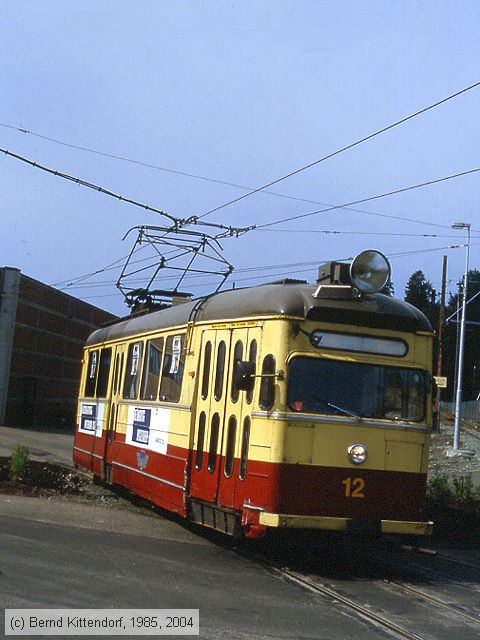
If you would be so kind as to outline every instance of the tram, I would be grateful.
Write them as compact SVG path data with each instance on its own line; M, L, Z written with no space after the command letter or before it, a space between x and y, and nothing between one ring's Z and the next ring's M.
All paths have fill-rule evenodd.
M75 465L108 482L122 486L165 509L222 532L256 538L275 528L318 529L350 532L429 535L433 525L424 518L427 468L432 417L431 398L432 328L424 315L411 305L378 292L390 277L389 263L381 253L370 250L359 255L351 264L331 262L320 267L317 284L286 280L243 289L225 291L102 327L90 335L85 348L73 454Z

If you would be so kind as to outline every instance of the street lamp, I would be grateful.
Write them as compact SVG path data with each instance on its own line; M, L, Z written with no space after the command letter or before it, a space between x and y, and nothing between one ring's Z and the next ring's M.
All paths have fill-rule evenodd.
M456 229L467 229L466 257L465 270L463 281L463 292L462 309L460 331L460 338L458 364L457 377L457 383L455 405L455 414L454 435L453 452L459 452L459 441L461 414L462 390L462 381L464 354L465 332L466 310L468 276L470 245L470 233L471 225L468 223L456 222L451 224L451 228Z

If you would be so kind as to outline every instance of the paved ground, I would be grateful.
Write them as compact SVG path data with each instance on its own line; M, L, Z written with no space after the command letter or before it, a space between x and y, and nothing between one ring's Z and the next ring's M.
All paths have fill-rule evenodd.
M341 638L347 640L371 637L372 630L366 624L341 613L321 598L281 579L255 564L166 519L146 515L140 510L136 513L58 500L45 500L13 496L0 496L0 617L4 608L200 608L200 638L283 639Z
M3 608L200 608L200 638L277 639L367 639L376 634L371 627L320 597L283 580L229 550L228 546L217 545L205 536L184 528L178 521L162 517L131 505L113 501L101 506L60 499L41 499L0 495L0 628L3 632ZM69 435L0 427L0 456L8 455L18 442L28 446L33 458L71 464L73 437Z
M0 426L0 457L9 456L17 444L22 444L28 447L30 452L30 457L35 460L55 462L72 466L73 435L56 432L46 432Z
M460 457L447 457L446 452L451 447L453 436L453 422L451 421L447 424L443 424L439 434L433 434L430 452L430 477L445 474L451 478L460 476L471 475L475 486L480 486L480 428L474 429L471 424L461 430L461 447L471 451L472 455ZM32 459L58 462L72 467L73 435L59 432L47 432L36 430L19 429L0 426L0 457L9 455L19 442L29 448Z
M319 629L326 630L324 638L369 638L369 628L331 610L330 606L299 587L287 583L203 537L185 529L178 523L127 505L96 506L59 499L41 499L0 495L0 628L3 632L3 609L12 608L200 608L200 638L314 639L319 637ZM18 443L28 446L32 458L72 465L73 435L0 427L0 456L8 456Z

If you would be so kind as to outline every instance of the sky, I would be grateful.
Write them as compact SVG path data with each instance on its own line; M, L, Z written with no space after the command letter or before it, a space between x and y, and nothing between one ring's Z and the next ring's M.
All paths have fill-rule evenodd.
M295 0L195 1L21 0L0 3L0 147L30 160L183 219L206 212L319 159L448 96L480 80L480 4L476 1L365 1ZM236 268L224 286L249 286L288 276L315 281L318 265L328 260L351 258L366 249L376 248L390 258L395 295L402 298L408 277L420 268L439 291L443 255L448 255L449 291L453 291L464 270L466 233L449 228L454 220L472 224L471 266L480 268L479 172L355 206L356 210L338 209L222 240L222 256ZM124 258L132 249L136 231L123 240L130 227L167 224L166 218L49 174L0 152L0 264L18 267L23 272L121 316L128 310L116 285ZM312 202L340 205L480 167L480 90L479 86L399 126L277 184L267 190L287 197L259 192L208 215L204 221L238 227L263 224L325 208ZM196 276L184 281L183 289L197 296L215 289L219 279ZM44 137L105 154L89 152L49 141ZM155 286L174 286L175 280L161 280ZM95 276L78 281L78 277L100 271ZM146 246L138 259L149 254ZM171 270L159 275L171 278Z

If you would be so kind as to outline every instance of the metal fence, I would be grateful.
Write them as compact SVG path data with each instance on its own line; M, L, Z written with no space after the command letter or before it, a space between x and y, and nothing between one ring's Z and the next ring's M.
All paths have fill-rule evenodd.
M461 415L462 419L470 420L476 422L480 423L480 401L467 401L461 403ZM454 415L455 411L455 402L445 402L441 401L441 411L443 411Z

